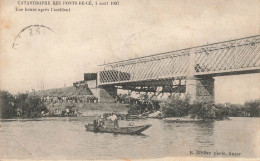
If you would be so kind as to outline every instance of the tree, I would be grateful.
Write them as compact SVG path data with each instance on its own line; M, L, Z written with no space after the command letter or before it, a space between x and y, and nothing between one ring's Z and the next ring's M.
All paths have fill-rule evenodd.
M162 111L166 117L180 117L187 116L189 113L190 108L191 108L190 104L190 100L187 96L182 98L180 95L173 95L169 97L166 102L162 103L161 102L162 107Z
M27 102L26 101L28 97L28 94L20 93L16 96L15 100L15 104L16 108L20 110L21 111L21 115L24 115L28 106Z
M221 114L219 110L214 104L207 102L195 102L195 103L191 105L191 110L189 112L192 118L195 118L207 120L219 119L221 119L217 117L217 113L219 112L219 116L221 116Z
M26 106L27 105L25 109L25 116L28 117L39 117L41 113L41 111L44 111L46 107L44 105L41 99L39 98L41 97L35 96L31 96L27 98L25 102Z
M6 91L0 91L0 117L3 118L10 118L16 116L16 111L14 105L14 101L15 99L13 95Z
M250 115L250 117L259 117L260 115L260 100L255 100L253 101L249 101L245 103L245 107L247 110L247 111Z
M45 111L46 109L46 108L43 102L39 96L28 96L28 94L24 94L22 93L17 95L15 101L15 106L22 111L22 116L25 117L39 117L41 115L41 111Z

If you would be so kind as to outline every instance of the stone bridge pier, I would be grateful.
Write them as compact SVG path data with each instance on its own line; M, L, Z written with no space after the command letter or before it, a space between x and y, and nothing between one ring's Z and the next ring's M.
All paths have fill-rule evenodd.
M97 88L98 92L97 96L98 98L98 102L109 103L115 102L115 99L117 95L117 88L113 86L104 86L106 87L101 87Z
M214 82L214 78L210 77L198 77L194 76L192 77L188 77L186 81L186 94L190 97L191 101L191 103L195 103L195 101L200 102L206 102L215 103L215 99Z

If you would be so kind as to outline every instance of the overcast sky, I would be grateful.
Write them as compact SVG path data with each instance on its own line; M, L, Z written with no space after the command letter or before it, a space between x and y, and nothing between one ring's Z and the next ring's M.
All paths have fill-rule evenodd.
M217 42L256 35L260 33L260 1L256 0L249 0L245 1L239 0L200 0L196 1L190 0L181 0L177 1L173 0L121 0L119 6L58 6L56 7L71 8L71 12L23 12L15 11L17 4L17 0L2 0L1 17L1 28L0 85L1 89L9 90L14 93L33 89L37 90L41 88L41 82L44 82L45 89L58 87L69 86L75 81L82 80L84 72L97 72L97 65L110 62L143 56ZM260 97L260 74L254 74L252 75L246 75L223 77L216 78L215 86L216 102L225 102L242 103L246 100L256 99ZM30 25L43 25L51 28L53 32L48 30L38 35L32 36L26 33L19 39L17 49L12 48L15 38L21 30ZM25 6L19 6L21 8Z

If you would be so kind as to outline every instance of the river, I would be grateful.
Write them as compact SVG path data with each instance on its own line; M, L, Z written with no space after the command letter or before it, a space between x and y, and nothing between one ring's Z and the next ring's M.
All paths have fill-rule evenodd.
M75 159L145 159L180 156L193 156L193 155L205 157L244 157L248 158L255 157L259 157L259 126L260 118L232 118L229 120L209 122L191 123L184 122L180 123L172 122L156 119L149 119L129 121L122 121L118 123L122 126L132 123L136 125L149 124L153 126L143 132L143 135L127 135L104 133L100 133L86 132L84 125L88 122L90 122L94 119L91 117L77 117L73 118L45 118L25 120L20 119L8 120L0 120L0 158L5 159ZM234 155L230 155L232 152Z

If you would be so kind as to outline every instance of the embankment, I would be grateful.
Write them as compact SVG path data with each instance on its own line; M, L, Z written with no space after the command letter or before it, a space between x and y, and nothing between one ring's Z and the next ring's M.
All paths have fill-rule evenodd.
M74 103L68 102L64 103L60 102L52 103L52 102L50 103L46 103L46 105L49 110L49 111L53 111L56 109L65 110L66 108L70 108L75 110L79 110L80 114L81 112L83 116L93 116L100 115L104 113L114 113L127 114L127 112L128 108L126 104L116 103Z
M67 108L75 110L80 110L78 111L84 115L82 116L89 116L100 115L103 113L117 113L126 114L128 109L125 104L117 103L90 103L85 100L81 101L83 102L54 102L56 101L50 102L44 102L44 103L50 112L51 112L57 109L63 111ZM31 92L30 95L42 96L59 97L76 97L89 96L93 96L93 95L89 88L83 88L83 87L76 89L75 87L71 86L70 87L58 88L39 91Z
M74 96L89 95L93 95L91 91L90 92L89 88L80 88L76 89L75 87L71 86L70 87L66 87L60 88L51 89L39 91L31 92L30 95L34 95L34 94L38 96L61 96L59 97L68 96Z

